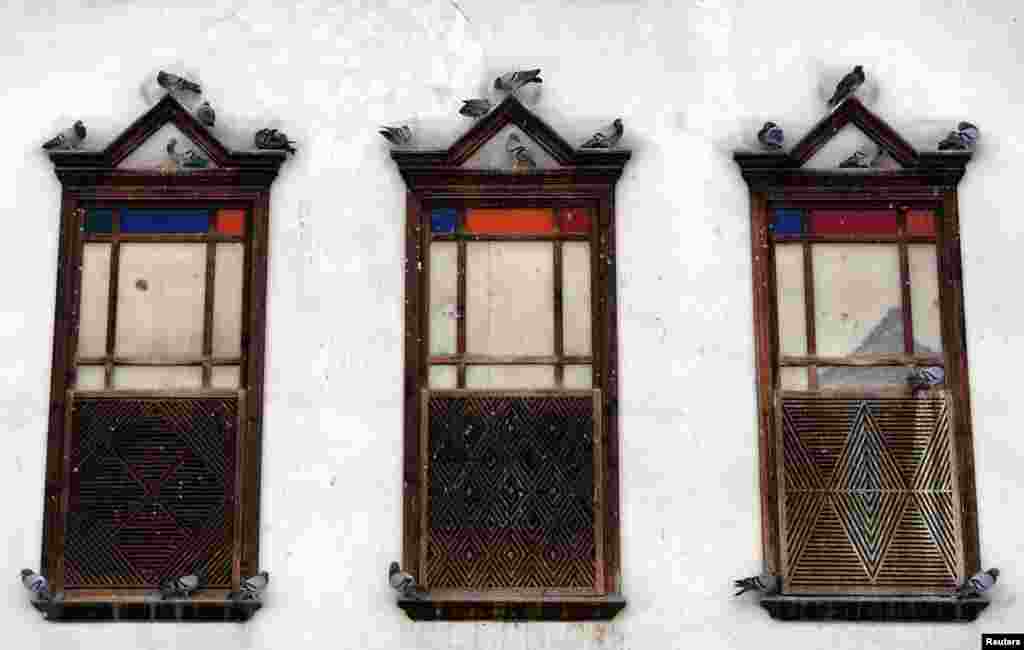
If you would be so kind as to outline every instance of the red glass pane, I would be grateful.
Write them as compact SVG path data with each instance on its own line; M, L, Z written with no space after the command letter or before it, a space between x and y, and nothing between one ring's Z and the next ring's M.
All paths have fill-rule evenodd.
M592 211L588 208L562 208L558 210L560 231L570 233L589 233L591 229L592 219Z
M241 235L244 233L245 219L245 210L239 209L219 209L216 214L216 229L218 233L229 235Z
M817 210L813 209L809 211L810 234L898 234L898 225L897 214L896 210Z
M913 235L935 235L935 218L932 210L910 210L907 214L907 233Z
M492 209L468 209L465 218L465 231L470 233L489 234L532 233L549 233L554 231L554 219L553 210L549 209L522 208L512 209Z

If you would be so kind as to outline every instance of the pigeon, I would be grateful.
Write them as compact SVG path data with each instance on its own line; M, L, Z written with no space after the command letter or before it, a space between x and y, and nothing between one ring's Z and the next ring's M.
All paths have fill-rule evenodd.
M86 128L81 120L74 122L73 126L63 131L42 145L43 150L66 149L77 149L85 138L87 133Z
M495 79L494 89L514 93L529 83L542 83L540 76L540 69L534 69L511 72L500 76Z
M198 94L201 94L201 87L198 85L182 77L168 73L164 71L159 71L157 78L157 83L162 87L172 92L178 91L179 92L186 91Z
M859 149L850 156L839 164L839 168L866 168L869 166L867 160L867 154Z
M20 577L23 584L26 589L33 594L34 599L41 601L50 601L52 597L46 578L29 569L23 569L20 573Z
M215 112L214 110L208 101L204 101L196 110L196 117L205 127L213 127L215 122Z
M417 586L415 580L411 574L401 570L398 562L392 562L389 567L388 578L390 586L398 592L401 596L406 598L421 599L425 598L426 593L423 589Z
M582 145L582 148L610 148L615 146L621 138L624 132L624 128L621 118L616 118L614 121L603 129L598 131Z
M957 128L960 135L964 142L970 147L974 146L979 136L979 129L974 125L965 121L961 121Z
M778 593L780 585L780 580L778 576L765 573L759 576L750 577L734 581L734 587L741 589L733 595L738 596L750 590L755 590L767 594L773 594Z
M257 148L269 150L284 150L294 154L297 150L293 147L294 141L288 139L286 135L276 129L260 129L254 136L254 143Z
M856 65L851 72L844 76L837 85L834 93L828 101L829 107L836 107L844 100L855 93L858 88L863 84L866 78L861 65Z
M941 385L944 381L944 370L940 367L932 367L928 368L913 368L906 379L911 388L912 393L916 394L918 391Z
M979 134L978 128L972 124L967 122L960 122L956 131L951 131L938 145L938 150L965 150L974 146Z
M406 125L402 125L398 127L381 126L379 133L393 145L398 146L404 146L410 143L412 139L412 133L410 128Z
M197 573L168 579L162 582L159 587L161 596L165 599L176 597L182 597L187 598L204 586L205 580L201 573Z
M196 150L190 149L180 153L176 151L177 142L177 138L171 138L166 146L166 150L169 157L178 167L201 168L208 167L209 161L194 151Z
M269 573L266 571L262 571L257 574L241 581L241 590L228 595L230 600L258 600L262 593L269 584Z
M760 130L757 135L758 140L764 149L777 150L781 148L784 140L784 132L775 122L767 121Z
M977 573L969 578L957 591L957 598L960 599L979 595L987 591L997 582L1000 572L997 568L993 568L986 571Z
M524 146L516 133L510 134L506 143L506 151L511 154L513 169L531 169L536 167L536 163L525 146Z
M463 100L463 106L459 109L459 114L479 119L488 113L492 108L490 100L485 99L471 99Z

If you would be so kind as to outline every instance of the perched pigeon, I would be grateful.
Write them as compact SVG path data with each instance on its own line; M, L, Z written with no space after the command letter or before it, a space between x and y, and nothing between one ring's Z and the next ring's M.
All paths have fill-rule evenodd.
M74 122L73 126L63 131L42 145L43 150L64 149L77 149L85 138L87 133L86 128L81 120Z
M844 76L837 85L834 93L828 101L829 107L836 107L844 100L855 93L858 88L864 83L866 78L861 65L856 65L851 72Z
M477 119L482 117L490 111L492 107L490 100L485 99L473 99L463 100L463 106L459 109L459 114Z
M944 381L944 370L940 367L932 367L928 368L914 368L907 377L906 380L911 387L912 393L916 394L918 391L941 385Z
M297 150L293 147L294 141L288 139L284 133L274 129L261 129L254 134L254 143L257 148L269 150L284 150L294 154Z
M839 168L868 168L867 154L859 149L850 156L839 164Z
M965 143L970 147L974 146L979 136L979 129L974 125L965 121L961 121L958 125L958 132Z
M773 594L778 593L780 586L780 580L778 576L769 574L763 574L759 576L750 577L734 581L734 587L741 589L733 595L738 596L750 590L755 590L767 594Z
M392 562L389 567L388 578L390 586L398 592L403 597L417 599L422 599L425 595L425 591L416 585L415 580L412 575L401 570L398 562Z
M215 112L214 110L208 101L204 101L196 110L196 117L201 123L207 127L213 127L215 122Z
M624 128L621 118L616 118L612 123L596 133L582 145L582 148L610 148L615 146L621 138L624 132Z
M767 121L760 130L757 135L758 140L764 149L777 150L781 148L784 140L784 132L775 122Z
M512 93L516 92L524 86L530 83L542 83L540 76L540 69L516 71L502 75L496 78L494 84L495 89Z
M869 167L873 168L877 168L881 166L883 157L885 156L886 152L883 147L879 146L877 151L875 155L869 163Z
M180 153L176 151L177 142L177 138L171 138L166 146L166 150L169 157L178 167L199 168L204 168L208 166L209 162L194 150L190 149Z
M50 601L52 598L46 578L29 569L23 569L20 574L21 581L26 589L31 592L36 600L43 601Z
M969 578L957 591L957 598L965 598L973 596L977 596L989 590L997 581L1000 573L998 569L993 568L986 571L977 573Z
M161 596L165 599L176 597L180 598L182 597L187 598L204 586L205 579L201 574L197 573L174 578L170 578L162 582L159 587Z
M379 133L392 144L398 146L404 146L409 144L412 139L412 133L410 128L406 124L398 127L382 126Z
M938 145L938 150L965 150L974 146L977 140L979 133L978 128L972 124L967 122L960 122L956 131L951 131Z
M269 573L266 571L262 571L257 574L241 581L241 590L228 595L231 600L258 600L263 592L269 584Z
M516 133L510 134L506 143L506 150L511 156L513 169L531 169L536 167L536 163L525 146L521 141Z
M157 74L157 83L162 87L172 92L178 91L179 92L186 91L198 94L202 92L199 85L192 82L182 77L162 71Z

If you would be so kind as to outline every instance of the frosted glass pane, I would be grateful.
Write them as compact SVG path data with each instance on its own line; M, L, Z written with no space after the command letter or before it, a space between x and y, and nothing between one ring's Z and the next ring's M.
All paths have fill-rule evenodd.
M435 365L430 367L429 374L429 387L433 389L448 389L457 387L457 367L448 365Z
M804 287L804 263L803 246L799 244L781 244L775 246L776 282L780 354L785 355L801 356L807 354L805 298Z
M86 243L83 248L79 321L78 346L77 353L79 357L98 357L106 355L106 330L108 314L109 283L111 244L92 244Z
M211 387L218 388L237 389L240 385L240 370L239 366L214 366L211 372Z
M105 386L105 366L87 366L81 365L77 367L77 374L75 386L76 390L102 390Z
M553 251L551 242L469 242L467 248L467 351L472 354L517 355L552 355L554 350L553 333Z
M118 356L151 360L179 360L196 358L202 353L206 244L147 244L122 243L119 278L116 352Z
M911 305L914 340L914 351L918 354L941 354L942 347L937 259L935 246L930 245L908 245L909 271L911 287Z
M429 351L431 355L456 354L457 324L457 244L449 242L433 242L430 246L430 314Z
M242 308L244 280L244 249L242 244L234 243L216 245L212 345L213 355L217 357L238 357L241 353Z
M780 386L781 390L806 390L808 387L808 372L807 368L799 367L782 367L779 369L780 377Z
M566 242L562 244L563 293L563 348L566 355L584 356L591 354L591 327L592 323L590 273L590 244L585 242Z
M513 389L554 388L554 366L505 366L468 366L466 370L466 388Z
M823 388L836 387L865 386L908 386L906 379L910 373L906 367L819 367L817 371L819 386Z
M565 366L563 370L563 380L564 388L571 389L587 389L592 388L592 370L590 365L578 365L576 366Z
M822 356L842 356L854 353L863 354L900 353L903 349L903 335L899 273L898 251L896 245L856 244L816 244L812 248L817 353Z
M200 367L182 366L120 366L113 369L113 387L117 389L135 390L140 389L197 389L201 387L202 372Z

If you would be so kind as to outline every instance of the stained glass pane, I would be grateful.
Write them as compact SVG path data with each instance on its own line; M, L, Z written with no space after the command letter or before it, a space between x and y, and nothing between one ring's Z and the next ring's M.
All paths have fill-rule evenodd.
M77 356L82 357L99 357L105 355L109 292L111 245L85 243L83 247L80 298L78 343Z
M118 366L113 369L113 388L126 390L157 389L167 390L176 389L201 389L202 375L201 367L181 366Z
M780 390L808 390L808 372L807 368L801 367L782 367L779 369L780 379Z
M906 379L909 373L908 369L904 367L818 367L817 372L819 387L824 388L851 386L892 386L907 385Z
M215 221L217 233L228 235L243 235L245 230L245 218L246 212L242 209L217 209Z
M234 389L240 387L240 369L238 365L232 366L216 366L212 368L211 375L211 387L218 388Z
M935 216L933 210L909 210L906 215L907 223L907 233L914 235L930 235L934 236L936 234L935 221Z
M86 211L84 226L84 230L88 233L112 233L113 210L106 208L91 208Z
M451 233L455 232L457 224L457 209L453 208L434 208L431 212L431 231L434 233Z
M78 390L103 390L105 383L105 366L97 366L79 365L77 368L75 388Z
M430 246L430 317L429 350L431 355L455 354L458 318L457 309L457 244L450 242L432 242Z
M467 388L485 389L521 389L550 388L554 387L554 367L537 365L531 366L517 366L503 365L501 366L467 366L466 371L466 382Z
M432 365L429 370L429 387L433 389L445 389L456 388L457 384L457 370L455 366L447 365Z
M590 273L590 244L585 242L562 242L563 296L563 347L565 355L576 355L583 356L591 354L591 327L592 323Z
M897 210L809 210L810 233L815 234L898 234Z
M911 291L911 306L915 354L930 355L940 355L942 351L942 344L937 259L936 249L933 244L908 245L909 272Z
M120 213L120 228L122 233L207 233L209 226L209 211L205 209L150 209L123 209Z
M590 365L570 365L563 368L563 380L564 388L569 389L587 389L592 388L592 370Z
M552 209L519 208L515 209L468 209L466 216L465 228L467 232L485 234L532 233L548 233L554 231L554 215Z
M778 322L780 353L784 355L806 355L807 349L805 296L804 289L804 257L803 244L779 244L775 245L776 280L778 311Z
M244 249L242 244L236 243L216 244L212 345L213 355L217 357L238 357L241 353L242 305L244 280Z
M781 235L790 234L801 234L803 230L804 211L800 209L784 208L778 208L774 210L774 218L772 226L773 233Z
M562 208L558 210L559 222L559 226L562 232L573 233L588 233L591 231L592 219L592 210L588 208Z

